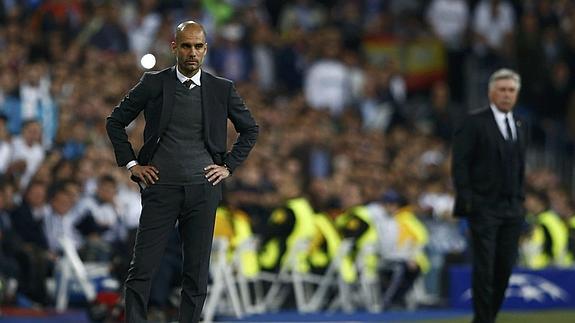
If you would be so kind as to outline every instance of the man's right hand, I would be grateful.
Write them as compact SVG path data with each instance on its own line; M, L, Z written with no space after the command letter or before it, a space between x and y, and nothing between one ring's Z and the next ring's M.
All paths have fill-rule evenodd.
M135 177L147 185L151 185L155 183L159 178L158 176L159 172L154 166L146 165L145 166L141 165L135 165L129 169L133 177Z

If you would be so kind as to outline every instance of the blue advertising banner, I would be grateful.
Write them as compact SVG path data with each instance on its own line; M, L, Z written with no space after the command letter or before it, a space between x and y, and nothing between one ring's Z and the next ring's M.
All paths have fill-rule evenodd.
M509 286L506 292L506 297L503 307L507 309L536 309L559 308L575 308L575 268L571 269L555 269L533 270L520 268L516 268L511 276ZM449 271L449 295L451 307L461 309L471 309L471 266L452 266Z

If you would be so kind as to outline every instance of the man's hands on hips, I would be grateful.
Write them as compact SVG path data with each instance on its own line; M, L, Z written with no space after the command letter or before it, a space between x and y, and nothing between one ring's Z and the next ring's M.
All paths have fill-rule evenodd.
M205 176L212 185L216 185L217 184L221 181L230 176L230 172L227 167L213 164L204 168L205 174Z
M151 185L155 183L159 178L158 176L159 172L154 166L146 165L141 165L137 164L135 165L129 169L132 175L136 177L141 181L147 185Z
M151 185L155 183L159 178L159 171L154 166L148 165L141 165L137 164L129 169L132 175L147 185ZM205 175L209 182L215 185L230 176L230 172L227 167L213 164L208 166L205 169L204 167Z

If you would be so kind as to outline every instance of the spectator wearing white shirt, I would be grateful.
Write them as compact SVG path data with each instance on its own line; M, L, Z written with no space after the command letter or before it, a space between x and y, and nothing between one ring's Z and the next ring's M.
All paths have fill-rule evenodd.
M460 103L463 98L463 86L464 82L462 65L463 66L467 44L467 33L469 21L469 6L466 0L433 0L426 11L427 20L434 33L444 44L447 51L448 67L448 81L451 89L452 97Z
M75 227L78 219L78 215L75 208L76 202L76 194L70 190L66 183L61 182L55 184L50 193L50 199L49 208L44 220L44 230L48 242L48 246L51 251L58 254L62 252L61 239L66 239L72 242L77 251L81 245L81 239Z
M130 50L135 53L137 59L141 58L144 54L148 53L153 44L156 35L162 22L162 16L155 10L158 5L158 0L143 0L136 3L126 5L123 15L123 21L126 28Z
M394 218L385 208L381 200L377 200L367 205L368 212L372 220L375 224L378 237L378 241L379 245L378 248L384 261L395 258L394 255L394 251L397 250L397 242L399 231L397 222Z
M21 100L20 113L19 117L23 120L22 128L24 125L25 121L33 119L38 121L41 126L42 144L46 149L52 146L58 126L58 110L50 92L51 84L50 78L48 74L46 65L39 63L29 64L29 65L24 71L24 76L20 86L20 96Z
M136 186L132 182L128 183L120 183L118 187L118 193L116 197L116 200L119 214L121 215L122 222L128 231L136 231L139 222L141 211L141 197L139 191L136 190L137 186Z
M20 188L26 187L30 180L36 172L42 163L45 157L45 152L42 143L42 128L40 123L35 119L24 121L21 135L12 139L12 154L11 167L19 181Z
M382 195L381 201L386 211L391 214L397 224L397 238L395 247L387 257L389 263L386 267L390 276L389 283L383 297L383 303L385 308L395 303L402 305L406 301L405 296L408 290L413 286L415 279L423 273L427 272L429 265L428 260L423 250L428 241L428 235L427 231L414 212L403 195L392 190L389 190Z
M85 243L82 249L81 255L84 259L92 261L108 261L111 257L114 244L119 241L125 238L126 234L125 228L121 222L120 216L117 209L115 199L117 192L117 184L115 178L106 174L99 177L95 194L82 198L78 204L77 211L79 218L76 227L85 239Z
M365 129L373 130L386 131L398 124L405 123L405 116L412 116L412 112L407 110L405 106L407 91L405 79L396 71L395 63L390 60L385 67L379 69L374 67L367 69L364 76L362 97L358 103L360 112L362 117L362 124Z
M427 20L434 32L444 43L448 49L458 49L464 47L465 35L469 21L469 6L465 0L433 0L432 1L427 10Z
M501 58L506 55L505 50L509 48L508 44L512 37L515 26L515 14L512 6L507 0L482 0L475 8L473 15L473 28L474 38L473 49L476 55L480 57L490 56L494 55Z
M87 224L90 228L87 228L90 234L95 234L107 242L111 243L121 238L121 228L119 215L117 211L115 199L117 191L117 184L115 179L110 175L105 174L99 177L95 194L82 198L78 205L78 211L82 222ZM90 217L90 221L85 219Z
M4 174L9 166L12 155L12 149L8 132L7 125L7 118L5 114L0 113L0 174Z
M339 116L351 101L352 87L352 79L350 71L341 59L341 37L338 31L334 29L326 29L320 38L323 41L319 45L321 49L321 57L309 67L304 79L304 94L307 102L312 108L329 110L332 116Z

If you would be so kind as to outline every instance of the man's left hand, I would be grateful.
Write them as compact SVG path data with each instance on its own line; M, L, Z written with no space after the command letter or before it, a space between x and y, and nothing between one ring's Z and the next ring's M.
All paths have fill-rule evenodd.
M213 164L208 166L204 168L205 174L205 176L212 185L216 185L217 184L221 181L230 176L230 171L224 166L217 165Z

